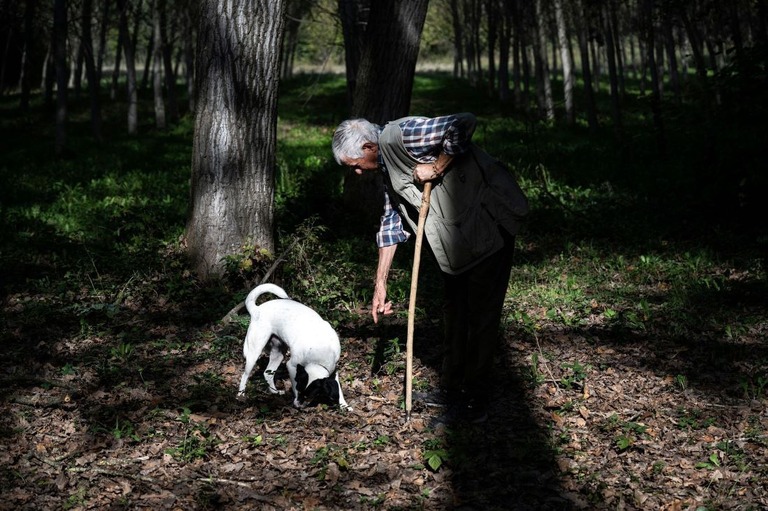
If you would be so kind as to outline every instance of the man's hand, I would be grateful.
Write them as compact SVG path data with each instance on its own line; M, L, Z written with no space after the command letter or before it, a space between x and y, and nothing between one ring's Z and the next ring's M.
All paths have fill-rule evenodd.
M392 307L392 303L386 301L387 285L388 274L397 248L397 244L393 244L385 247L380 247L378 252L379 256L376 275L374 282L374 289L372 307L372 315L375 323L377 323L379 314L388 315L393 313Z
M391 301L386 301L386 285L375 285L372 307L372 314L374 322L378 324L379 314L385 315L389 315L393 313Z
M437 179L443 175L453 159L454 156L441 152L433 162L427 163L421 163L415 166L413 174L414 181L418 183L423 183Z
M418 183L422 183L436 179L442 175L436 169L434 163L423 163L417 165L414 169L414 181Z

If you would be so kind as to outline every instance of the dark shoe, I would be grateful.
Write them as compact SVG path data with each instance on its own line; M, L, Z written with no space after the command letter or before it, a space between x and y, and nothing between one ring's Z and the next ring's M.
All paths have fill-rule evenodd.
M460 424L481 424L487 421L488 417L487 406L479 402L464 402L460 403L453 403L447 406L447 410L441 415L430 421L430 426L434 428L440 425L449 426Z
M449 405L451 401L448 392L441 389L436 389L436 390L425 392L414 392L413 395L414 401L420 402L428 407L444 407Z

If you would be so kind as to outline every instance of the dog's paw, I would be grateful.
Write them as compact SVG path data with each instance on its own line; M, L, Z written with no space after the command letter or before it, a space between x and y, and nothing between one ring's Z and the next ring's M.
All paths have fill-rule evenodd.
M283 395L285 394L285 390L279 390L275 388L271 388L269 389L270 393L278 395Z
M293 402L293 406L298 409L301 409L305 407L305 404L301 402L297 399L296 398Z
M351 406L347 405L341 405L340 407L342 412L353 412L354 410Z

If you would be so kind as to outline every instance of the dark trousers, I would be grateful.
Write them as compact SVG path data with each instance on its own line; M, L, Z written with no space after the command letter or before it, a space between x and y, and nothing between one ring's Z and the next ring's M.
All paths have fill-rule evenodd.
M492 371L498 347L501 315L509 281L514 250L514 237L504 233L505 246L464 273L457 275L444 274L445 282L444 324L445 328L445 350L441 380L442 385L449 393L463 391L470 399L483 399L483 389L487 387L487 380Z

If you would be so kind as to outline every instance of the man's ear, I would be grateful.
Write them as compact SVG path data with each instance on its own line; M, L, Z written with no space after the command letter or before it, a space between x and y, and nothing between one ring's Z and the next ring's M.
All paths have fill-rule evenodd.
M362 147L364 151L368 152L373 151L377 151L378 149L378 145L372 142L365 142Z

